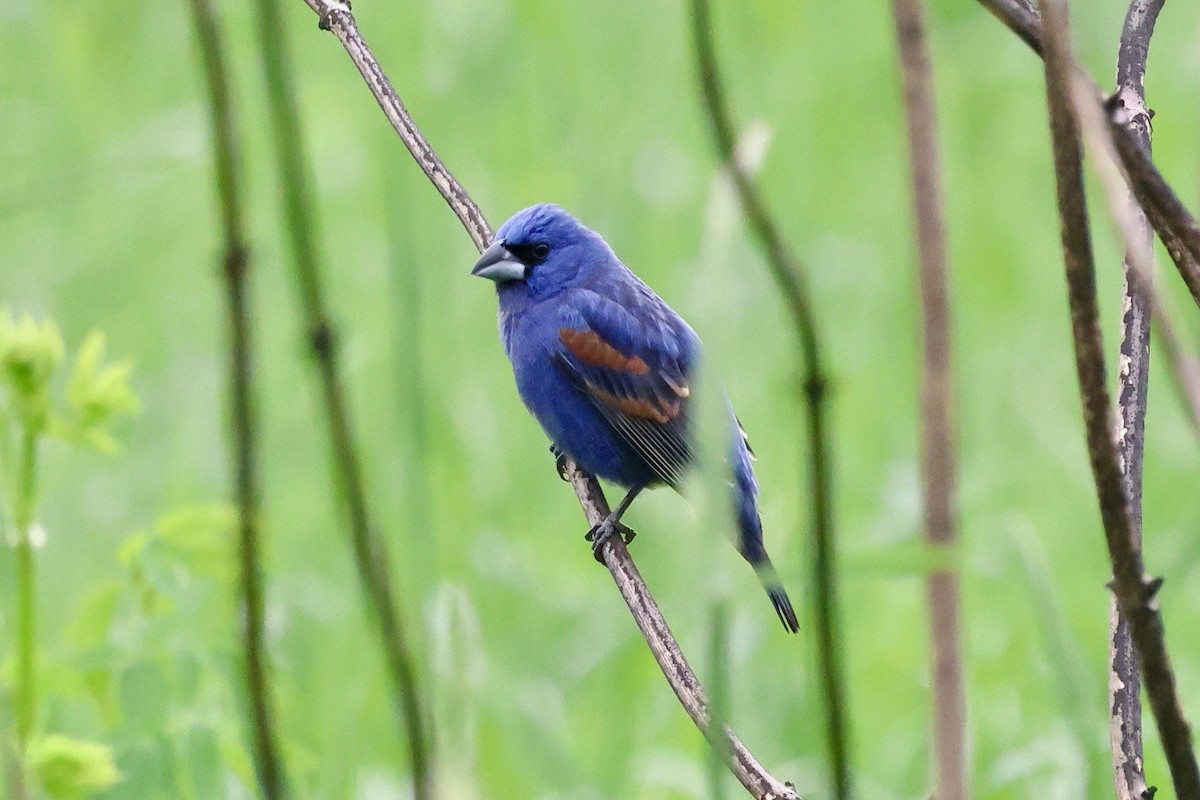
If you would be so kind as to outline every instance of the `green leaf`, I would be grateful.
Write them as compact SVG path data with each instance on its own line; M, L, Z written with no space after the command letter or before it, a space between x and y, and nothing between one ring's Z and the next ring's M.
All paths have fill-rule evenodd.
M77 402L72 401L72 406L78 415L82 426L89 427L105 424L111 419L122 414L133 413L139 411L140 405L128 382L133 370L133 362L129 359L123 359L105 367L92 377L88 384L82 388Z
M156 533L180 555L186 566L194 572L221 580L231 579L235 561L233 532L237 518L237 511L228 503L181 506L160 517L155 524Z
M123 592L122 584L114 580L105 580L90 589L81 602L78 612L68 628L66 634L68 641L76 648L84 650L99 646L107 639L114 615Z
M103 334L94 330L86 336L79 349L68 385L67 399L73 418L65 427L65 439L89 446L102 452L111 453L117 449L117 443L104 428L117 416L138 412L140 404L129 383L133 368L133 361L127 358L108 364L103 364L105 341Z
M68 385L67 398L70 405L77 409L86 404L89 387L99 368L105 347L105 337L100 331L91 331L80 345Z
M114 762L111 749L104 744L72 739L61 735L51 734L34 741L30 744L27 755L27 763L32 772L36 774L46 792L52 797L61 800L81 800L92 793L109 788L121 780L121 775Z
M117 453L120 449L118 443L115 438L105 431L97 428L91 428L83 430L78 441L103 454L110 455Z
M138 531L129 535L119 547L117 553L118 560L126 567L131 567L138 559L147 547L149 536L145 531Z

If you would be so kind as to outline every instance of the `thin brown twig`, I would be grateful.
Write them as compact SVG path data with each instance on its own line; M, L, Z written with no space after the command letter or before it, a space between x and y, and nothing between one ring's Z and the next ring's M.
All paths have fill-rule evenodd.
M480 252L491 242L492 231L479 207L441 161L414 121L362 36L347 4L339 0L304 0L318 16L321 28L330 31L341 43L404 144L463 225ZM611 536L601 547L601 556L671 688L700 731L711 740L712 734L707 700L698 679L686 661L620 536ZM726 725L722 725L732 772L753 796L762 800L792 800L798 797L793 788L771 776ZM611 511L598 482L567 461L565 469L590 526L600 523Z
M257 0L260 45L283 188L284 209L300 291L300 297L311 346L317 362L336 472L347 507L352 546L360 582L376 617L402 729L406 735L415 795L419 800L429 800L435 792L422 705L403 616L395 596L387 552L371 521L360 460L352 431L338 362L334 329L325 305L317 254L315 220L310 203L311 193L285 45L286 40L277 0Z
M952 345L944 205L931 58L926 39L923 0L892 0L902 78L918 253L923 342L920 401L921 429L921 460L926 537L932 547L950 549L957 543L955 441L953 411ZM960 591L958 570L952 567L934 570L927 578L926 591L930 612L934 735L935 783L932 795L940 800L963 800L967 795L965 700L961 652Z
M1129 131L1121 114L1111 114L1110 121L1114 140L1121 162L1138 202L1164 245L1195 302L1200 306L1200 224L1186 207ZM1024 0L979 0L982 4L1019 36L1039 55L1043 55L1043 34L1040 16L1032 11ZM1095 83L1088 77L1096 98L1106 100ZM1123 99L1119 94L1110 99L1118 108Z
M463 225L475 246L481 251L489 244L492 232L482 212L445 166L413 121L406 107L359 32L350 13L350 4L344 0L303 0L318 15L320 27L333 33L341 42L387 118L414 159Z
M258 530L260 495L257 463L256 418L251 388L252 374L252 347L247 275L250 266L241 201L237 139L220 31L210 0L190 0L209 96L216 185L224 239L223 272L226 284L230 355L230 420L234 449L235 493L239 510L240 587L245 609L243 632L247 686L254 734L255 765L261 791L267 800L278 800L286 795L286 782L274 732L274 718L264 632L264 595Z
M1116 444L1117 440L1106 383L1093 260L1084 195L1078 120L1075 116L1072 84L1079 74L1070 52L1066 4L1060 0L1043 0L1040 7L1044 22L1045 70L1057 192L1077 371L1083 407L1088 449L1114 578L1111 586L1119 606L1128 619L1136 650L1142 661L1143 676L1177 794L1181 798L1200 798L1200 774L1192 748L1190 729L1180 704L1155 596L1161 582L1146 577L1140 548L1134 537L1130 505L1123 483Z
M1118 408L1121 424L1119 455L1125 492L1130 504L1131 536L1139 548L1142 541L1142 485L1145 423L1149 369L1149 351L1153 302L1150 296L1152 273L1143 270L1144 281L1134 274L1135 261L1152 260L1152 232L1143 212L1138 209L1128 238L1123 267L1124 272L1122 330L1118 378ZM1142 800L1147 789L1143 763L1140 665L1126 618L1113 598L1110 607L1109 691L1110 743L1117 800ZM1150 115L1146 112L1143 81L1151 36L1164 0L1132 0L1127 12L1119 44L1116 91L1128 113L1130 132L1149 157L1151 145Z
M832 771L833 795L840 800L851 797L851 783L847 702L838 623L836 552L832 506L831 447L827 421L828 380L825 373L817 321L800 261L791 251L751 177L736 158L734 127L725 99L715 52L708 0L693 0L691 17L698 76L718 158L728 170L747 221L764 252L769 269L785 301L795 329L803 361L802 393L805 400L809 461L807 465L811 496L804 497L812 512L811 528L813 589L819 664L825 707L828 754Z

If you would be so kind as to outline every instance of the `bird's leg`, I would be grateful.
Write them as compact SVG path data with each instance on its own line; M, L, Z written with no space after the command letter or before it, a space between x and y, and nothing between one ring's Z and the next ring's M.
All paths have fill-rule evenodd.
M556 469L560 479L568 483L570 479L566 471L566 466L568 458L564 452L558 447L556 443L551 443L549 450L555 457Z
M624 525L620 521L625 512L644 487L640 486L634 486L629 491L615 509L600 523L592 528L584 538L592 543L593 552L597 560L603 562L601 555L601 548L607 538L615 533L620 533L626 544L632 541L636 534L632 529Z

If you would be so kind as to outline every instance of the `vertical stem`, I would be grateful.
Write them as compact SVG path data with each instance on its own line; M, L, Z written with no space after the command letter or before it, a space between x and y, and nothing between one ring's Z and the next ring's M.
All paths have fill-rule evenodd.
M1116 444L1118 439L1106 381L1094 269L1083 182L1078 122L1071 100L1071 79L1080 73L1070 49L1066 0L1041 0L1046 50L1045 72L1055 174L1077 374L1080 389L1087 444L1113 575L1111 588L1123 614L1128 618L1134 646L1142 662L1142 675L1178 798L1200 799L1200 770L1193 747L1191 729L1182 707L1166 643L1163 622L1155 596L1162 583L1146 576L1140 545L1136 542ZM1110 128L1118 145L1128 135L1123 128Z
M920 398L921 434L921 464L926 538L933 547L950 549L957 543L955 442L953 412L952 346L943 189L937 140L932 66L928 49L922 0L892 0L902 74L919 263L923 350ZM933 718L935 787L932 795L940 800L961 800L968 794L965 749L965 700L961 649L959 576L955 567L935 570L927 579L926 591L930 612L932 659Z
M229 412L234 451L235 493L239 511L239 545L240 589L245 608L243 632L247 691L254 735L254 762L261 791L267 800L277 800L285 795L285 780L275 740L268 659L265 646L264 595L259 532L259 485L257 465L256 420L251 389L252 374L251 309L248 294L249 257L246 243L239 182L236 137L231 99L218 27L210 0L191 0L194 22L202 55L209 95L217 193L221 213L225 252L223 261L229 341Z
M827 428L827 385L823 373L811 363L804 384L808 441L811 452L808 465L813 518L811 536L813 550L812 578L815 589L815 613L818 663L825 710L827 749L832 773L833 795L837 800L848 800L852 795L846 691L838 626L837 583L832 515L831 456Z
M248 690L253 723L256 764L263 793L268 800L285 796L284 778L274 734L274 716L270 692L270 673L265 641L265 605L259 534L259 493L255 454L255 419L250 395L251 357L250 330L245 269L246 257L244 250L231 250L226 256L227 290L230 330L231 388L231 415L236 445L236 495L239 508L239 552L241 593L246 607L243 633Z
M826 718L826 738L832 778L832 795L839 800L851 797L851 785L847 701L838 624L836 551L832 509L831 437L828 428L828 386L818 325L804 271L766 206L755 183L738 162L734 150L734 126L725 99L716 58L708 0L693 0L691 18L700 87L718 158L727 167L749 227L763 251L768 266L789 312L801 353L803 374L801 388L805 404L810 496L801 499L811 510L812 574L819 671Z
M416 799L427 800L434 792L422 703L401 607L393 595L391 572L386 548L372 525L359 451L353 433L338 361L335 330L326 308L317 252L316 219L312 209L312 192L293 89L284 27L278 0L256 0L259 40L283 193L283 208L300 294L299 298L319 376L335 472L347 507L349 533L361 587L380 627L380 636L400 724L406 736Z
M286 794L284 774L275 740L268 659L265 643L264 594L259 535L259 484L257 464L256 419L251 389L252 375L251 308L248 292L249 260L240 192L237 138L221 40L211 0L190 0L209 94L216 186L222 222L225 252L223 262L229 342L229 412L234 451L235 493L239 511L239 544L240 590L245 609L243 636L247 690L254 736L254 762L261 791L267 800L277 800Z
M14 522L16 527L18 644L16 720L18 750L23 758L34 727L37 713L35 567L32 527L36 505L36 433L27 426L23 431L14 501Z
M1122 334L1119 361L1118 408L1121 422L1118 452L1124 490L1130 504L1131 539L1138 548L1142 542L1142 470L1149 367L1152 303L1145 283L1136 279L1134 254L1130 251L1124 259ZM1117 800L1140 800L1147 787L1143 764L1140 662L1133 641L1128 620L1114 597L1110 602L1109 695L1110 743ZM1133 0L1127 12L1118 52L1117 97L1129 116L1128 130L1149 159L1151 146L1151 122L1145 106L1143 79L1151 36L1164 0ZM1130 248L1141 245L1148 254L1153 245L1151 231L1143 211L1136 209L1139 242L1130 242Z

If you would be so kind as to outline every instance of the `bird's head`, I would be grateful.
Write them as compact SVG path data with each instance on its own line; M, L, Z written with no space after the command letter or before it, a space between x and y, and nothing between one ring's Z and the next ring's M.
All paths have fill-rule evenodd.
M491 244L482 254L472 270L473 275L493 280L503 295L508 290L522 290L534 296L549 296L570 287L585 267L611 256L611 251L600 236L583 225L570 214L553 204L538 204L519 211L498 229Z

